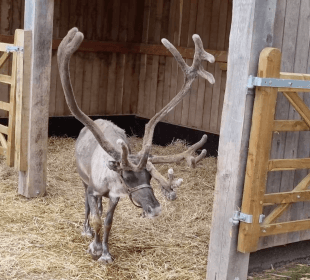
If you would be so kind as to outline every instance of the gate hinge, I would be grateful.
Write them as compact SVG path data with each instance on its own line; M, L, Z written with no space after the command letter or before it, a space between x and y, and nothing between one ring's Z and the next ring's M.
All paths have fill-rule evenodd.
M266 87L289 88L298 88L302 89L302 88L306 89L310 89L310 81L302 80L281 79L273 78L265 78L255 77L251 75L250 75L247 82L247 88L253 89L256 86Z
M7 46L6 48L6 52L8 53L13 52L23 52L23 47L15 46Z
M253 221L253 215L245 214L240 211L235 211L233 217L228 220L234 225L238 225L240 221L247 223L252 223ZM259 223L262 223L265 216L266 215L261 214L259 217Z

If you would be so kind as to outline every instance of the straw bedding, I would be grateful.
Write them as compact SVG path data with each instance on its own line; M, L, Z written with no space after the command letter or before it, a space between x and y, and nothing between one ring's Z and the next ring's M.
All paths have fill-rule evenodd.
M162 196L156 182L152 182L156 196L162 205L162 213L160 217L153 220L142 218L140 209L134 207L128 198L122 199L117 207L110 237L110 251L115 259L113 264L106 266L93 260L86 252L91 240L80 235L84 218L84 188L76 171L74 155L74 138L50 138L48 152L48 179L47 194L43 197L35 199L27 199L17 194L17 173L11 168L6 167L4 157L0 158L0 279L155 279L205 279L212 206L216 168L216 158L205 158L196 169L190 169L183 163L179 165L162 165L157 167L166 177L168 168L173 167L176 177L185 179L177 193L178 197L176 201L166 201ZM183 151L187 148L183 142L177 141L166 147L153 146L153 154L171 154ZM142 140L134 137L130 139L133 150L140 150ZM103 199L103 208L107 209L107 199Z

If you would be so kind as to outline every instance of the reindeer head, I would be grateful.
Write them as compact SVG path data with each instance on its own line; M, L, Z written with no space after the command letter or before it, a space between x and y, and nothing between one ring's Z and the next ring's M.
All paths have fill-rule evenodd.
M174 179L173 170L169 169L167 179L158 172L153 164L179 162L185 159L190 167L194 168L199 161L206 156L206 150L203 150L199 156L195 158L193 155L197 149L203 146L207 139L206 135L197 143L190 147L184 152L176 155L162 156L150 155L154 130L157 123L167 115L189 92L192 84L198 75L206 79L212 84L215 82L213 75L203 69L202 62L204 60L211 62L215 61L214 57L203 49L203 45L199 36L195 34L193 38L195 45L195 52L192 66L187 65L175 47L166 38L161 41L176 59L184 74L184 85L178 94L159 112L147 123L143 140L143 146L140 152L135 155L130 154L130 150L127 144L121 138L117 142L121 149L116 149L107 139L96 123L83 113L77 105L73 92L70 79L69 68L69 62L72 55L78 48L83 40L83 34L73 27L62 41L58 50L58 63L60 75L67 103L73 115L85 125L93 134L100 145L115 161L109 163L109 168L119 173L125 173L124 177L126 181L126 174L145 172L149 173L161 185L163 193L167 199L172 200L176 199L175 188L181 185L183 179ZM139 200L137 191L134 200Z

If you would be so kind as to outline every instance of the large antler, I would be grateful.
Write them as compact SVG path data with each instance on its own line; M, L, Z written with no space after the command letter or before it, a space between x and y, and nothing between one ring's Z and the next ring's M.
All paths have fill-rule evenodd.
M141 151L138 153L141 155L145 154L151 146L155 127L159 121L163 119L190 91L192 83L196 79L198 75L208 80L213 85L215 81L212 74L203 69L202 61L206 60L212 63L215 61L214 56L208 53L203 49L203 45L199 35L195 34L192 37L195 44L195 52L192 66L187 65L180 54L172 44L167 39L162 39L162 42L173 55L178 63L184 74L184 84L179 93L159 112L148 122L145 128L145 134L143 140L143 145ZM204 135L200 141L188 148L188 150L182 153L176 155L162 156L153 156L149 157L146 167L151 174L153 178L159 182L162 188L163 193L168 199L173 200L176 198L175 187L180 186L182 179L174 180L173 177L173 170L169 169L169 180L162 176L156 169L153 164L160 163L166 163L179 162L185 158L190 167L194 168L198 162L206 156L206 150L203 150L199 156L195 158L193 155L197 149L201 148L207 142L207 135Z
M65 95L66 101L70 110L75 117L80 121L91 131L98 142L103 149L111 156L117 161L120 161L120 168L127 170L139 171L145 168L147 162L150 146L146 145L144 148L144 152L140 159L138 165L133 164L128 158L129 150L126 144L122 141L118 141L122 149L121 154L118 150L114 149L113 145L107 140L97 124L81 111L76 102L73 91L70 78L69 65L70 59L73 53L78 49L84 38L83 34L79 32L77 28L72 28L61 42L57 53L57 57L60 76Z
M162 39L162 42L173 55L178 63L184 74L184 84L179 93L159 112L148 122L145 128L145 134L143 140L143 147L139 154L143 155L152 144L152 141L155 127L159 121L163 119L190 91L192 83L198 76L198 75L208 80L213 85L215 81L212 74L203 69L202 61L206 60L212 63L215 61L214 56L206 52L203 48L203 44L199 35L195 34L192 37L195 44L195 52L192 66L188 66L183 59L181 55L173 45L167 39ZM206 155L206 151L204 149L200 156L195 159L192 155L194 152L205 144L207 140L207 136L205 134L200 141L191 147L185 152L178 155L169 156L152 157L148 159L153 163L159 163L178 162L185 158L191 167L195 167L196 163Z

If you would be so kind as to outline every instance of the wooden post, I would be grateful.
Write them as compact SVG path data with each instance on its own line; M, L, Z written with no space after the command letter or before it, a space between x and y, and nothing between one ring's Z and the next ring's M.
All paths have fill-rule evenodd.
M45 195L47 172L47 150L48 128L49 106L50 79L51 69L51 55L52 45L53 23L53 18L54 0L26 0L25 4L24 29L32 31L32 46L31 69L31 73L29 86L30 98L29 130L28 143L28 162L27 171L19 171L19 184L18 189L19 193L27 197L33 197Z
M254 90L248 90L246 86L249 75L257 75L259 55L263 48L272 46L275 16L277 0L264 1L256 0L234 0L233 5L233 12L229 46L227 80L221 124L219 148L218 165L211 231L207 272L207 280L214 280L235 279L242 280L247 278L249 253L244 254L237 251L238 226L233 226L229 221L235 211L240 209L243 189L252 111L254 98Z

